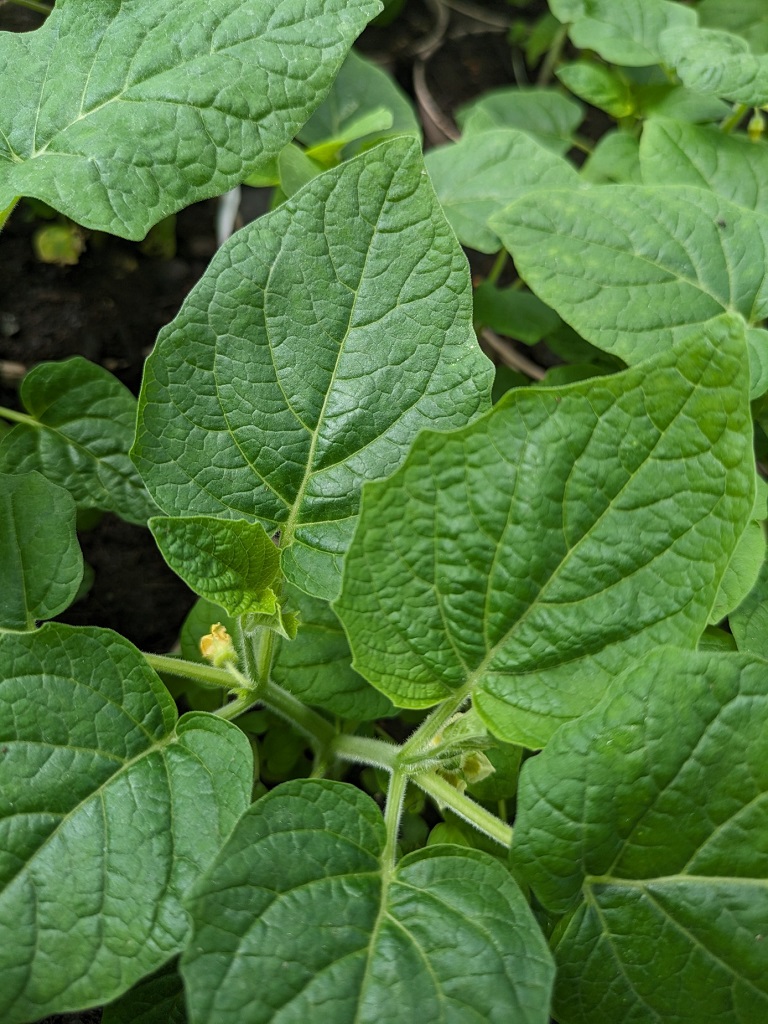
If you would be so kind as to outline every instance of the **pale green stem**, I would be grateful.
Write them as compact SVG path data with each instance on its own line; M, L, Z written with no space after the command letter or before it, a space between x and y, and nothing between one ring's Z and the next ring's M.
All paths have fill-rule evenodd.
M212 714L225 720L229 721L251 710L255 705L260 703L260 699L255 691L244 693L221 707L213 711Z
M486 278L486 282L492 285L497 283L508 259L508 252L503 248L497 255L493 265Z
M720 129L724 134L731 134L741 121L749 109L749 105L745 104L736 104L732 111L720 124Z
M558 30L548 51L542 63L536 83L538 87L546 86L550 81L555 68L561 56L564 45L567 37L568 25L562 25Z
M224 669L169 656L141 652L144 658L152 668L159 672L178 677L190 679L209 686L222 688L232 690L232 676Z
M0 407L0 418L14 422L40 428L41 426L39 421L25 414L4 407Z
M11 0L11 2L44 15L48 15L52 12L52 7L36 0Z
M447 806L456 814L498 843L507 848L511 846L513 831L511 827L507 825L490 812L461 793L444 778L433 772L429 772L411 776L411 781L434 799L440 807Z
M419 755L425 752L432 739L439 733L452 716L456 714L469 695L469 689L461 689L454 697L443 702L432 713L409 738L402 747L399 759L402 764L417 759Z
M9 205L4 210L0 211L0 231L2 230L18 202L21 197L15 197Z
M371 765L390 772L394 771L397 758L400 748L391 743L366 737L345 735L340 734L334 737L330 750L333 755L343 760Z
M394 869L396 861L396 849L404 798L408 780L406 774L396 770L390 776L384 814L384 821L386 833L386 840L381 856L382 871L386 874L390 874Z

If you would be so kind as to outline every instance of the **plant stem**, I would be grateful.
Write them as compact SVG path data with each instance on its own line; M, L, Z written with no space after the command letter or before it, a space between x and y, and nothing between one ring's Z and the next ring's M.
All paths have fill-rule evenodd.
M42 423L28 415L4 407L0 407L0 417L10 421L40 428Z
M332 724L319 714L304 704L294 696L272 681L267 679L265 686L259 689L258 700L275 713L285 719L307 738L314 749L323 752L329 748L333 748L338 737Z
M560 58L567 37L568 25L562 25L558 30L549 49L546 54L543 61L537 78L536 85L542 87L548 84L551 78L556 65Z
M391 874L395 867L396 859L397 840L402 812L403 802L408 780L406 775L396 769L390 777L384 813L384 820L386 832L386 841L381 857L382 870L386 874Z
M331 746L331 754L343 760L371 765L392 772L395 768L396 761L400 748L391 743L366 737L339 734L334 737Z
M429 772L411 776L411 781L434 799L441 806L447 806L456 814L495 841L508 849L512 843L513 829L500 820L496 816L461 793L444 778L433 772Z
M217 668L204 664L164 655L160 655L143 652L143 657L154 670L173 676L190 679L208 686L231 690L233 684L232 677L225 669Z
M11 0L11 2L44 15L48 15L52 12L52 7L37 0Z
M746 104L736 104L732 111L720 124L720 130L725 134L730 134L738 125L750 107Z
M501 249L497 255L493 265L486 278L486 283L493 285L497 283L508 259L508 254L505 249Z
M399 759L402 763L414 759L414 755L418 755L424 752L433 738L437 735L452 716L456 714L469 695L469 690L464 688L451 698L440 704L408 739L401 748Z
M260 703L260 698L256 691L251 692L246 692L221 707L216 709L211 713L216 716L228 721L232 720L240 715L247 713L254 705Z

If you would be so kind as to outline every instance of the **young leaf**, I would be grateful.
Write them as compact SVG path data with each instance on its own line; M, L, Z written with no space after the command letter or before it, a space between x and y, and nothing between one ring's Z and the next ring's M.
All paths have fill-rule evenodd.
M702 0L695 8L701 27L721 29L742 36L748 40L752 53L768 53L768 12L764 0L739 0L738 5L729 0Z
M262 522L270 532L281 530L282 564L287 578L306 591L329 599L339 591L341 562L356 522L361 483L388 474L402 461L415 434L424 426L446 428L464 424L488 406L493 367L478 348L471 325L471 289L466 260L436 201L415 141L398 138L315 178L282 207L239 232L222 247L174 322L162 332L146 367L133 457L155 500L170 515L206 514Z
M699 188L607 185L593 190L532 192L492 219L491 227L498 232L526 283L584 337L598 347L632 363L660 351L676 338L698 330L728 310L740 313L750 324L768 316L768 284L766 280L768 219Z
M349 637L355 668L401 707L427 707L460 692L470 693L488 728L503 740L531 747L544 745L560 722L581 715L599 700L610 680L630 662L663 642L693 648L706 624L725 568L752 512L754 488L743 338L720 324L720 330L678 343L672 351L624 372L559 389L529 388L508 394L492 412L464 430L450 434L422 433L398 474L365 488L360 524L347 556L342 594L335 606Z
M249 801L252 780L250 746L237 727L208 715L193 712L177 720L174 704L152 669L129 643L110 631L50 624L33 633L0 635L0 725L2 744L0 895L0 1011L3 1021L12 1024L113 999L180 950L186 935L188 921L179 901L196 877L211 861Z
M643 182L648 185L688 185L712 190L730 201L751 211L765 210L768 205L768 144L761 142L756 143L744 136L727 135L714 128L690 125L664 118L654 118L645 124L640 147L640 157Z
M77 355L63 361L38 364L24 377L20 390L21 401L34 422L18 423L0 442L0 472L22 472L36 470L71 493L79 508L111 511L127 521L144 525L149 517L158 511L127 454L134 436L137 404L133 395L109 371Z
M442 206L461 243L481 252L494 253L502 248L500 238L488 225L489 218L519 197L536 188L579 187L580 180L576 171L564 158L539 144L526 133L513 129L498 129L464 136L460 141L431 150L425 157L425 163Z
M570 23L569 36L576 47L596 52L608 62L626 66L645 66L660 63L659 36L664 30L676 27L691 29L696 27L696 15L692 10L669 0L643 0L641 5L635 0L550 0L549 6L552 12L560 21Z
M561 154L571 147L573 134L583 119L583 111L580 104L555 89L513 88L504 88L486 93L480 99L458 110L457 119L465 135L474 135L498 128L511 128L525 132L546 148Z
M562 66L557 71L557 77L572 92L586 102L605 111L615 118L629 117L635 111L636 103L629 82L617 72L598 62L582 60Z
M5 86L3 112L0 116L0 210L18 195L35 196L83 225L138 240L163 217L193 202L225 192L278 154L323 98L355 37L381 7L377 0L236 0L219 7L202 0L133 0L129 3L83 5L74 0L59 0L46 21L36 32L0 34L0 70Z
M717 597L710 613L709 622L715 624L741 605L756 583L762 565L766 555L766 541L762 525L753 521L748 524L737 545L721 582Z
M192 516L183 518L154 518L149 521L149 527L165 560L195 593L220 606L232 617L256 613L272 614L276 611L277 601L272 586L280 572L280 557L277 548L260 524L237 520L233 521L204 516Z
M345 634L337 617L327 602L310 596L293 587L287 587L286 606L298 613L301 625L295 639L288 643L281 643L276 653L272 671L273 680L308 704L321 707L343 718L365 721L393 714L392 703L357 673L351 667L351 656Z
M350 51L327 96L298 134L299 140L308 147L333 146L337 150L349 147L349 155L356 153L375 140L392 135L409 135L421 139L421 130L409 99L386 72L355 52ZM359 130L365 127L365 118L383 111L389 115L386 128L374 128L371 124L369 132L363 133Z
M176 960L172 960L150 976L142 980L117 1001L105 1007L102 1016L102 1024L186 1024L185 995Z
M558 328L561 322L559 316L534 295L512 287L501 289L484 280L474 291L474 316L476 320L498 332L527 344L535 344Z
M729 625L740 652L757 654L768 661L768 561L764 561L761 567L756 581L751 591L738 607L729 616Z
M512 856L541 902L550 912L566 915L554 933L553 945L558 966L554 1014L561 1024L614 1024L618 1021L658 1021L667 1024L750 1024L768 1018L768 943L764 942L768 869L768 695L765 663L747 656L668 650L654 652L621 678L599 706L578 721L564 725L541 755L523 766Z
M304 780L283 784L252 805L189 902L195 930L181 963L193 1024L298 1024L317 1017L317 1007L333 1024L400 1024L407 1020L535 1024L547 1022L552 971L547 945L519 889L506 868L488 854L441 845L406 856L392 873L379 864L386 836L380 810L369 797L351 786L330 781Z
M746 38L719 30L684 27L668 29L660 35L659 46L662 60L674 69L685 86L697 92L714 95L735 102L758 107L768 103L768 55L754 55Z
M13 475L0 474L0 629L33 630L37 620L52 618L66 608L75 600L83 575L83 560L75 529L76 507L69 493L35 472Z
M581 171L583 179L588 182L598 184L609 182L623 184L641 182L638 141L631 133L622 131L611 131L602 136L589 158L585 162Z

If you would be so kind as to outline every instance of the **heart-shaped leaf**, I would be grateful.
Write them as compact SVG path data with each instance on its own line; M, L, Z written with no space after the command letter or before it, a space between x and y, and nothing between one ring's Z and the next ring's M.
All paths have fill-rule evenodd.
M352 42L382 6L375 0L236 0L218 6L204 0L133 0L129 3L96 3L85 6L77 0L59 0L44 24L35 33L0 33L0 72L4 85L3 113L0 117L0 210L8 206L16 195L34 196L88 227L138 239L157 221L188 204L226 191L276 155L302 125L325 95Z
M431 847L405 857L392 873L380 865L386 835L379 807L361 791L342 783L304 780L283 784L252 805L189 902L195 930L181 964L193 1024L300 1024L319 1015L335 1024L400 1024L408 1020L453 1024L546 1024L552 971L547 945L522 895L507 869L488 854L449 846Z
M0 954L0 1013L7 1024L31 1021L50 1013L74 1009L113 999L181 949L187 932L187 918L179 902L197 876L209 864L250 800L252 769L249 742L235 726L207 714L191 713L178 720L171 697L134 647L109 630L75 628L55 624L33 633L0 635Z
M493 411L466 429L449 434L422 433L400 472L365 489L359 528L348 553L342 593L335 606L349 636L355 668L401 707L427 707L455 694L471 694L488 728L503 740L528 746L544 745L560 722L584 713L599 700L611 679L634 659L663 642L694 648L707 622L725 569L753 510L754 481L743 333L727 323L625 372L560 388L529 388L509 393Z
M552 937L558 967L554 1015L561 1024L614 1024L618 1021L657 1021L666 1024L752 1024L768 1018L768 940L764 941L768 885L768 664L750 656L685 652L670 649L653 653L622 677L595 710L558 731L545 752L523 765L512 856L546 909L565 916Z
M768 55L754 55L747 40L742 37L725 31L687 26L680 28L670 28L662 33L659 40L660 54L664 62L674 69L685 86L697 92L714 95L735 102L758 107L768 104Z
M436 201L415 140L398 138L317 177L276 211L236 234L219 252L174 322L163 331L146 367L133 457L155 500L169 515L201 514L263 522L270 533L281 531L282 567L289 580L316 596L331 598L338 594L342 559L355 526L362 482L386 475L399 465L420 428L461 426L488 406L493 367L478 348L471 325L471 287L465 258Z
M129 522L145 525L149 517L158 511L127 455L135 432L137 403L135 397L107 370L76 355L64 361L39 364L26 375L21 384L20 397L33 422L18 423L0 442L0 472L21 472L37 470L53 482L69 490L79 508L112 511Z
M69 493L35 472L14 475L0 474L0 629L26 630L35 628L36 620L52 618L69 606L76 597L83 575L83 561L75 529L76 507Z

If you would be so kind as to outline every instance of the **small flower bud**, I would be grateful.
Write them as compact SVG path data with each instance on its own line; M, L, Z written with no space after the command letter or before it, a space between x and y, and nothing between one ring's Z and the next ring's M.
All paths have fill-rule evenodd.
M202 656L214 666L221 667L228 663L234 663L238 660L232 640L225 627L220 623L211 625L211 633L202 637L200 641L200 649Z

